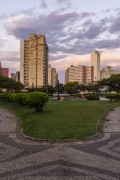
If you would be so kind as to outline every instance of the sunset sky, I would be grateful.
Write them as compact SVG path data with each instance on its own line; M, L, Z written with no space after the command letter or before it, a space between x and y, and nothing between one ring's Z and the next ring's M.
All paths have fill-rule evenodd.
M101 51L101 68L105 66L109 65L113 66L113 69L120 69L120 0L1 0L0 9L0 60L2 67L6 67L10 68L10 72L14 72L20 69L20 40L28 39L29 33L44 34L46 37L46 41L48 45L49 51L49 64L56 68L59 73L60 82L64 83L64 73L67 67L71 65L90 65L90 55L92 51L97 50Z

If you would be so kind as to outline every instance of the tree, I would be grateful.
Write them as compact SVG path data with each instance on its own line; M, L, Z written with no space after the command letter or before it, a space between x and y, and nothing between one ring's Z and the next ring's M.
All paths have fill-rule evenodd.
M79 84L78 86L78 90L81 92L85 92L87 89L86 85L84 84Z
M120 74L116 74L118 75L113 75L109 77L111 78L108 78L109 88L110 86L111 91L113 91L120 92Z
M64 93L64 86L61 82L59 85L58 84L54 87L54 92L58 92L58 86L59 86L59 93Z
M107 86L110 92L113 91L120 92L120 74L116 74L118 75L111 75L109 78L105 79L102 80L98 82L98 84L100 87L103 86Z
M48 101L49 97L46 93L42 92L31 92L27 97L28 106L29 105L33 107L34 107L36 112L40 112L44 109L43 108Z
M5 90L10 92L11 90L11 92L15 91L16 92L20 92L24 87L24 85L19 82L14 81L14 80L7 77L1 76L0 77L0 91L3 91L3 89L7 89Z
M77 90L78 82L70 82L64 85L64 87L65 91L70 94L76 94Z

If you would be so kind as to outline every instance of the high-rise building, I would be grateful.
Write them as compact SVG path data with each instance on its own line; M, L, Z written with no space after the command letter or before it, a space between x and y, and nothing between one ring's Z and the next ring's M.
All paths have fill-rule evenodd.
M1 68L2 74L2 76L9 77L9 68Z
M20 82L20 72L18 70L16 73L16 81L19 82Z
M91 66L95 67L94 68L94 82L101 80L100 79L100 53L98 51L94 51L91 55Z
M50 64L48 66L48 85L51 85L51 70L52 68Z
M50 64L48 66L48 84L54 87L57 83L58 79L58 75L55 68L52 68Z
M18 71L15 73L11 73L11 79L16 80L14 81L20 82L20 72Z
M22 40L20 43L20 80L25 86L32 87L39 87L44 85L45 87L48 83L48 47L45 40L45 36L44 35L36 34L31 33L28 40Z
M16 81L16 73L11 73L10 76L10 78Z
M76 66L70 65L72 66L68 67L65 73L65 84L67 83L76 81L77 82L80 84L86 83L90 83L93 82L94 72L94 68L92 65L91 67L87 66L80 65Z

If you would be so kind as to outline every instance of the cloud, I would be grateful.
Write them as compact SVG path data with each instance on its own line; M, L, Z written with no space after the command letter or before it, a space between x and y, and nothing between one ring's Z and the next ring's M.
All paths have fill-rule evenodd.
M41 4L41 8L46 9L47 8L47 4L46 4L45 0L42 0Z
M105 10L104 9L103 13L109 13L112 9L109 8ZM117 11L117 10L116 9L116 11Z
M3 38L0 38L0 47L4 47L5 43L7 42L7 40Z
M32 32L36 33L45 34L47 36L52 33L57 34L61 33L62 29L67 25L65 24L72 22L70 21L75 20L78 15L76 14L78 13L72 13L60 14L55 11L56 12L49 13L51 14L44 16L46 15L41 15L37 17L29 18L27 17L22 19L14 20L10 22L7 22L4 26L6 30L9 35L13 35L18 39L22 39L27 38L29 33Z
M120 57L120 53L119 54L116 52L117 48L115 51L111 50L112 51L106 51L101 54L101 68L104 67L108 66L112 66L114 70L115 69L120 69L120 62L119 64ZM119 51L120 51L120 49L118 49Z
M59 6L62 5L62 6L59 10L59 11L63 11L67 10L68 11L71 7L72 5L71 0L57 0L57 4L58 2Z
M110 33L115 33L119 32L120 34L120 14L112 20L109 30L110 30Z
M93 12L83 12L79 13L73 12L61 12L61 8L59 11L54 11L49 13L45 15L41 14L37 15L29 16L30 10L25 12L20 15L20 13L14 17L10 17L11 20L7 22L4 26L8 34L14 36L20 40L29 38L29 33L34 33L43 34L46 36L47 42L49 48L50 56L50 61L54 61L62 58L57 54L61 53L62 55L67 54L74 54L78 55L92 52L95 48L103 48L107 49L112 48L116 48L120 47L120 42L116 39L116 35L114 32L118 31L120 26L120 18L118 14L113 15L109 15L106 17L99 17ZM31 9L32 13L34 11Z
M120 8L116 8L115 11L119 13L120 13Z
M16 72L16 70L20 70L20 64L19 51L6 51L0 50L0 58L1 66L4 68L9 68L9 72Z
M0 62L6 62L4 61L11 62L16 62L20 61L19 55L20 57L19 52L20 51L8 51L0 50Z
M56 61L56 60L65 58L67 55L59 55L55 54L57 55L50 54L49 59L51 61Z
M87 18L85 17L95 16L96 14L97 13L89 12L83 12L80 14L81 18Z
M25 10L15 12L11 14L10 15L11 18L14 17L21 15L21 14L27 17L32 17L34 15L34 11L37 9L34 7L29 9L23 9Z
M57 3L62 4L60 3L65 4L67 4L65 3L72 1L70 0L57 0Z
M82 29L84 30L79 32L74 36L74 38L79 39L92 39L92 40L96 38L101 34L103 27L100 27L100 26L96 24L92 24L86 31L86 29Z
M0 13L0 20L3 20L9 17L7 15L2 13L1 15Z

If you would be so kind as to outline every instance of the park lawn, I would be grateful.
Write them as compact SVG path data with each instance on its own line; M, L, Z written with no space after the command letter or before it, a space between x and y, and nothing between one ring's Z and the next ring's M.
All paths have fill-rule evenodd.
M120 106L120 102L96 101L91 101L85 100L87 101L49 101L47 105L45 107L43 112L39 113L35 112L35 110L26 106L21 106L12 104L12 106L9 104L4 106L11 108L18 114L21 119L23 129L23 133L28 136L38 139L50 140L54 141L59 140L69 140L73 139L82 140L97 133L97 131L96 127L99 121L105 119L106 114L107 116L108 111L118 106Z

